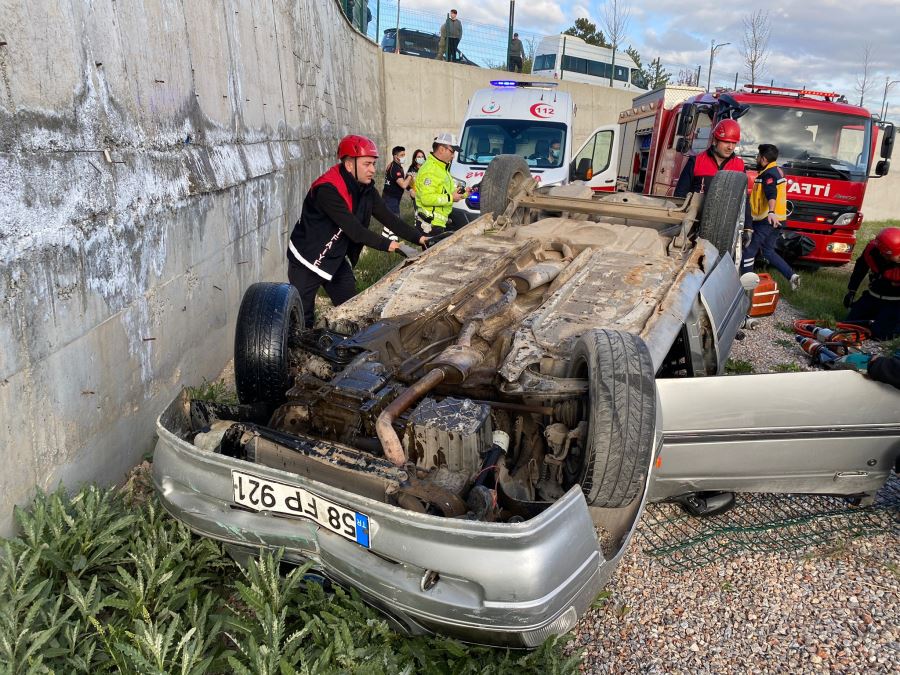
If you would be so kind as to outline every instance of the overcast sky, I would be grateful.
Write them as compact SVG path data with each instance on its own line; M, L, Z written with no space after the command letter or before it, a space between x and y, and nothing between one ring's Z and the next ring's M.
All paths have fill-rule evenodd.
M620 4L631 8L631 18L627 33L629 43L637 47L646 63L659 55L664 63L695 67L702 64L701 82L705 85L711 40L732 43L716 51L713 84L733 84L735 73L739 73L739 83L747 82L741 49L744 18L755 9L768 10L771 27L770 52L762 81L774 79L776 85L835 90L845 94L851 102L858 103L857 80L862 74L865 47L870 46L869 88L865 101L865 106L876 113L880 107L886 78L900 79L900 35L900 0L868 0L861 2L842 0L803 0L788 3L771 0L756 0L750 3L734 3L735 9L726 9L718 2L692 3L683 0L620 0ZM587 17L600 27L604 3L599 1L517 0L515 8L516 27L524 31L547 34L560 32L573 24L576 18ZM510 0L401 0L402 6L441 13L455 6L461 20L495 24L507 22ZM900 118L900 85L899 81L889 92L890 117Z

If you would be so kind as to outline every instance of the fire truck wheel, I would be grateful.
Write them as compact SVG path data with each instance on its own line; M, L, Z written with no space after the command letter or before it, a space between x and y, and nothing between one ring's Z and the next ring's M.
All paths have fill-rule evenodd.
M629 505L639 498L645 485L653 450L657 411L656 390L652 360L646 345L639 337L629 333L609 330L595 330L585 333L576 343L567 376L588 381L588 393L579 401L580 418L588 423L586 441L571 445L563 466L564 488L579 483L590 506L618 508Z
M747 177L743 172L731 171L720 171L713 176L705 195L700 219L699 236L709 241L723 255L730 255L739 265L740 261L740 238L739 233L743 229L747 197Z
M266 282L252 284L244 294L237 319L234 348L236 390L241 403L269 402L280 403L285 399L285 394L291 385L289 366L290 347L304 326L302 304L298 291L291 284Z
M498 155L489 164L480 185L480 208L482 214L491 213L496 217L504 213L513 195L522 187L523 183L532 178L527 162L519 155Z

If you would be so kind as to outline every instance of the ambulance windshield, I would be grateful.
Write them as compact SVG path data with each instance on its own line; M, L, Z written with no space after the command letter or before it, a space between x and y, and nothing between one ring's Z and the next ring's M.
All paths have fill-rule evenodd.
M530 167L537 169L549 169L563 167L566 142L566 127L563 123L505 119L473 119L466 122L461 141L461 149L457 161L462 164L474 166L485 166L496 156L502 154L514 154L523 157Z

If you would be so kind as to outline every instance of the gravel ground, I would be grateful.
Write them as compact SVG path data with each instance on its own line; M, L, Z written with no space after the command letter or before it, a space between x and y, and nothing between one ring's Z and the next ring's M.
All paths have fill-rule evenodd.
M609 597L580 621L566 650L584 652L582 671L589 673L748 673L783 672L900 673L900 536L885 534L874 537L855 539L800 553L754 553L724 559L691 571L672 571L641 551L642 537L636 535L606 590ZM789 333L778 326L789 326L800 315L782 300L774 316L765 318L733 348L731 358L752 364L754 372L809 369L806 358Z

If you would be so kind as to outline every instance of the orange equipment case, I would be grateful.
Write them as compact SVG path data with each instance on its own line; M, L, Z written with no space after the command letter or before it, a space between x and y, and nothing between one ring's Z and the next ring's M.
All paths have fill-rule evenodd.
M776 309L780 295L777 283L768 273L759 273L760 281L758 285L754 290L752 295L749 316L754 317L768 316L774 313Z

